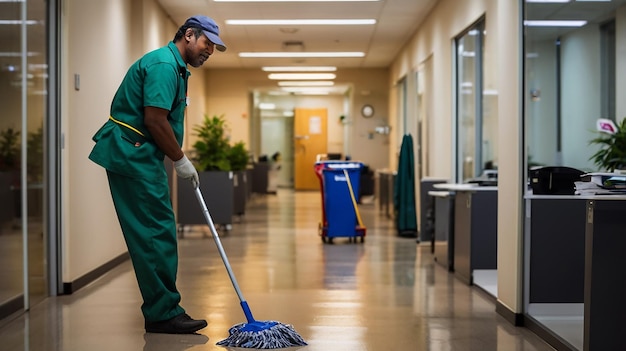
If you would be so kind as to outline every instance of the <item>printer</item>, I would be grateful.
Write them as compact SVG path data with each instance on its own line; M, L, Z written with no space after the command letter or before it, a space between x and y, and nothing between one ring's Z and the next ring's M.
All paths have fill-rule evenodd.
M554 195L573 195L575 192L575 181L581 181L581 176L586 173L578 169L562 166L550 166L546 167L536 167L529 170L529 181L533 194Z

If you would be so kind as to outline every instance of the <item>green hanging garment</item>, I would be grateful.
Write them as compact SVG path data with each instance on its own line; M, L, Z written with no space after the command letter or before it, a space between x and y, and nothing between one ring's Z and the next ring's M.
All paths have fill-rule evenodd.
M417 237L418 232L417 225L416 205L415 196L415 181L414 166L413 141L410 134L406 134L403 138L399 156L398 169L394 185L394 207L396 223L396 227L399 235L405 237Z

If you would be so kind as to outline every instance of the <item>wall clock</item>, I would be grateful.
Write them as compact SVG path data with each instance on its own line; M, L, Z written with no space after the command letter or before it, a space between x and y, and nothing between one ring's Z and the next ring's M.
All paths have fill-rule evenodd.
M374 109L371 105L367 104L365 104L361 109L361 113L364 118L369 118L373 116L374 114Z

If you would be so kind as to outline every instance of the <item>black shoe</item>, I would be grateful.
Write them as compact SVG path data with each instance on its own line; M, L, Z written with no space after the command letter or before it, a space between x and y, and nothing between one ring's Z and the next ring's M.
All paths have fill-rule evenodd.
M168 320L153 322L145 322L145 328L146 332L155 333L180 334L191 334L207 326L206 320L195 320L185 313L182 314Z

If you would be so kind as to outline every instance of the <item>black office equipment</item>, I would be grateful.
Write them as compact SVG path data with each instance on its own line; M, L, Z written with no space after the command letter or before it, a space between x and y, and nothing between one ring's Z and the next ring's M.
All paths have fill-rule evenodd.
M581 176L586 173L574 168L559 166L551 166L536 168L530 170L530 183L533 193L533 194L556 195L573 195L575 192L575 186L574 182L581 181Z

